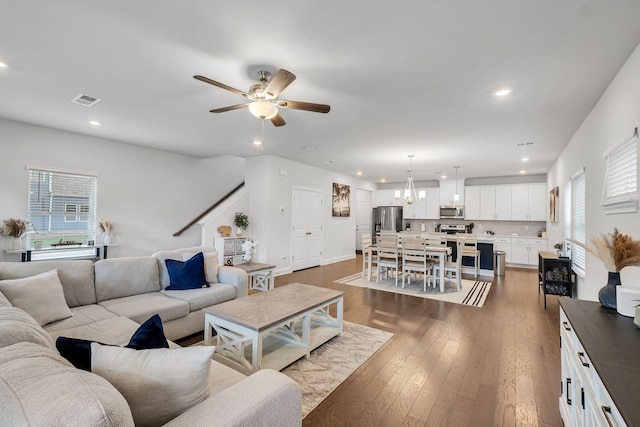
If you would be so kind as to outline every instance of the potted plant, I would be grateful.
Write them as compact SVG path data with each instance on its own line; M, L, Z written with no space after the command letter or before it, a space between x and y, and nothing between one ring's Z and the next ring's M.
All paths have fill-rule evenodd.
M238 235L242 235L242 234L248 227L250 223L247 215L241 212L236 212L235 214L234 223L237 228L236 233Z
M561 242L556 242L553 247L556 249L557 255L560 256L563 248L563 243Z

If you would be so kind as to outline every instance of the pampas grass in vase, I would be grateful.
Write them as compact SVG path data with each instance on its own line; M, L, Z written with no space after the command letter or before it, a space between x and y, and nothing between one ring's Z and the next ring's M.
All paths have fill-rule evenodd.
M631 266L640 266L640 241L637 241L627 235L620 233L617 228L614 228L614 232L594 237L591 240L593 247L587 246L580 242L570 239L574 243L584 248L598 258L608 270L608 283L602 288L601 288L598 295L600 303L605 307L615 309L617 308L617 286L621 285L620 278L620 272L623 268Z
M111 221L104 219L102 219L98 218L98 226L103 233L103 243L108 246L111 242L112 236L112 225Z

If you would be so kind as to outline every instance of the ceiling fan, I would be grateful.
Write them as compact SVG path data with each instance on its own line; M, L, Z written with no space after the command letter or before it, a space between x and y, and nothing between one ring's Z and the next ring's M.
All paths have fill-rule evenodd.
M219 113L244 108L248 108L251 113L256 117L264 120L270 119L274 126L284 126L286 123L279 113L279 108L295 109L316 112L327 113L331 110L329 105L297 101L278 99L279 95L296 79L296 76L287 70L281 69L273 76L267 71L259 70L257 74L260 83L250 86L248 93L200 75L192 76L196 79L240 95L248 99L249 102L211 110L212 113Z

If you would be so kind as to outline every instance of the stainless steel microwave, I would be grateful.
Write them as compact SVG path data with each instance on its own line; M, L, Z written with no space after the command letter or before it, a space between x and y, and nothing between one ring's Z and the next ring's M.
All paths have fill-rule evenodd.
M464 219L464 206L444 205L440 205L440 213L439 218L453 218Z

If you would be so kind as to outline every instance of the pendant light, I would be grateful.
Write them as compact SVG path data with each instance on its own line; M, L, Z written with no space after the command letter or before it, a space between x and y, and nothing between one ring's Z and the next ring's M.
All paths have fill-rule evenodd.
M458 191L458 170L460 166L454 166L455 172L455 178L456 190L454 196L454 201L459 201L460 199L460 197Z
M413 204L413 202L419 199L421 200L425 198L425 192L421 190L419 196L417 195L413 181L412 172L411 168L413 155L408 155L410 162L410 166L408 172L409 176L405 188L404 192L401 197L400 191L396 191L395 194L396 199L402 199L407 204Z

